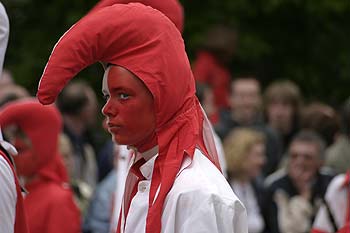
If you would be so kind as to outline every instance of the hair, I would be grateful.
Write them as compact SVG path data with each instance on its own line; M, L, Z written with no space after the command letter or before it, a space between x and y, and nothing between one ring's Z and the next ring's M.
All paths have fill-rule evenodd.
M27 97L31 97L30 96L27 90L23 87L15 84L11 84L11 85L0 88L1 95L0 96L0 107L12 101Z
M283 80L285 81L276 81L270 84L265 91L264 96L264 100L265 106L267 106L273 102L276 101L280 101L287 104L292 106L295 112L299 112L302 102L302 98L300 90L298 86L293 82L288 80Z
M301 118L300 125L302 129L307 129L312 130L318 133L325 141L328 146L332 144L334 140L336 133L340 132L341 125L340 118L337 112L330 106L319 102L315 102L310 104L303 109L301 114Z
M240 82L253 82L257 84L259 91L261 91L261 85L260 81L256 78L256 76L248 74L243 76L238 76L231 81L230 92L231 90L231 95L233 94L233 90L235 85Z
M253 129L247 128L237 128L232 130L226 138L223 145L224 147L225 156L227 164L227 171L230 176L240 176L243 171L243 165L245 157L254 145L265 142L265 138L263 134Z
M89 100L88 93L87 93L91 88L86 82L82 81L77 81L69 84L61 93L58 97L57 101L57 105L62 114L76 115L80 113L84 107L88 104Z
M326 144L325 142L321 136L316 132L311 130L307 130L305 129L300 131L294 136L289 145L289 150L293 143L298 142L310 143L314 144L318 147L319 151L319 158L324 161L325 155Z

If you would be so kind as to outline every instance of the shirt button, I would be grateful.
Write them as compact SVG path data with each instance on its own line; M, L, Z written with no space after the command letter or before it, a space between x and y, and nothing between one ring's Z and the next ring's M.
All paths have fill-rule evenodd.
M139 188L140 193L141 192L145 192L147 188L145 185L140 185Z

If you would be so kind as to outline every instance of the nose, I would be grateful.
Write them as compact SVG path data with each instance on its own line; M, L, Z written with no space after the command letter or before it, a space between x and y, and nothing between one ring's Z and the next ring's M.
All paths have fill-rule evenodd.
M102 114L105 116L114 116L116 113L116 108L114 108L110 100L107 100L107 101L103 107L102 110Z

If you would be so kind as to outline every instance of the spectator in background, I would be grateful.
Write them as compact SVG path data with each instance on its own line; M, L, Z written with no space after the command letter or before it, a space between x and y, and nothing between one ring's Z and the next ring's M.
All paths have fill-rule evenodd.
M87 184L92 193L97 183L98 170L95 153L89 135L89 131L95 124L97 120L97 112L98 106L96 96L92 88L86 83L82 81L77 82L69 83L67 87L59 96L57 101L57 105L63 117L64 127L64 136L68 138L73 148L73 156L74 164L71 171L68 172L72 174L71 181L79 186L80 182Z
M283 144L283 150L287 149L291 139L298 130L299 126L299 121L302 102L302 97L298 86L291 81L287 80L285 81L276 81L270 84L266 89L264 95L264 105L266 121L268 125L278 133L280 137Z
M332 178L332 175L321 170L324 158L325 146L324 140L314 132L310 131L301 131L295 135L290 144L288 150L288 164L286 170L281 170L273 174L266 179L267 194L264 202L267 206L264 206L264 215L267 221L267 232L274 233L305 233L310 231L313 220L317 212L319 205L323 198L328 185Z
M205 37L202 47L197 54L197 57L193 64L193 74L197 82L209 85L213 89L215 107L220 110L229 108L229 99L231 76L228 66L236 50L236 46L237 34L235 30L224 25L216 25L209 29Z
M342 118L342 131L333 144L327 149L326 154L326 158L325 165L333 169L337 173L345 173L350 167L350 97L344 104L341 112Z
M350 173L349 171L345 174L341 174L335 177L329 185L327 189L323 203L318 212L315 220L313 224L313 228L311 233L350 233Z
M4 69L1 75L0 80L0 106L1 106L10 101L29 96L29 92L23 87L19 85L16 84L13 79L12 75L10 71L6 69Z
M275 171L279 163L281 156L281 142L276 132L272 129L264 124L262 110L262 100L260 84L258 80L254 77L249 76L247 77L241 77L234 80L231 85L231 97L230 102L231 110L225 110L220 112L220 120L215 129L221 139L225 140L225 138L230 131L238 127L249 127L257 130L263 133L265 137L267 159L262 173L266 176Z
M61 117L58 110L53 106L44 106L33 99L25 99L12 102L6 105L0 112L0 123L4 129L8 131L8 138L12 141L19 152L19 156L14 158L17 170L24 186L29 191L24 200L28 221L29 231L35 233L43 232L50 233L62 232L69 233L80 233L80 213L73 199L73 193L69 186L67 173L58 150L58 138L61 131L62 125Z
M83 226L83 233L109 233L111 228L111 221L113 209L113 200L117 186L122 184L117 184L117 171L119 156L119 146L115 145L113 149L114 153L114 169L110 171L108 175L100 182L96 188L87 211Z
M262 215L262 204L264 191L261 179L261 171L266 159L265 156L265 141L263 134L252 129L246 128L235 129L224 141L224 148L227 164L228 180L231 186L246 208L248 219L248 233L258 233L263 232L265 225L264 219Z
M319 102L312 102L304 107L301 114L301 118L300 127L303 129L307 129L312 130L318 133L325 140L327 148L334 143L336 139L340 132L340 118L338 114L333 107L323 103Z
M16 84L12 84L5 87L4 88L0 87L0 106L1 106L8 102L19 99L23 98L28 97L30 96L27 90L24 88Z

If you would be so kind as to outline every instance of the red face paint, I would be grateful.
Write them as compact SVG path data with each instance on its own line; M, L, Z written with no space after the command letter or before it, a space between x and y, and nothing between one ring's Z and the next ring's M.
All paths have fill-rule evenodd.
M130 72L122 67L116 66L111 66L106 71L103 81L103 92L106 98L106 103L102 110L103 114L107 117L107 124L109 132L112 134L113 140L119 144L125 145L134 146L140 151L152 148L155 144L155 132L156 124L154 107L152 95L143 82Z
M39 163L38 161L39 157L34 155L33 149L29 144L28 138L21 136L22 137L17 136L13 144L17 148L18 152L18 156L14 156L14 160L16 167L17 172L20 176L29 177L33 176L37 172Z

